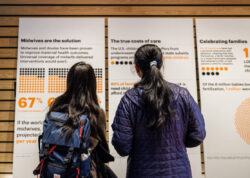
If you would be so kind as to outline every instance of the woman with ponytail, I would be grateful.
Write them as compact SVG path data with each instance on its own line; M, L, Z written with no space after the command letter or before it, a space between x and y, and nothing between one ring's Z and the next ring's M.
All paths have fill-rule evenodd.
M187 154L186 147L194 147L201 144L206 135L203 117L197 104L186 89L164 80L160 70L162 66L162 53L159 47L155 45L147 44L137 49L135 56L135 68L141 80L135 84L133 88L127 91L121 100L116 113L112 127L114 134L113 133L112 143L118 153L122 156L128 156L127 175L128 178L142 178L169 177L192 178L189 160Z

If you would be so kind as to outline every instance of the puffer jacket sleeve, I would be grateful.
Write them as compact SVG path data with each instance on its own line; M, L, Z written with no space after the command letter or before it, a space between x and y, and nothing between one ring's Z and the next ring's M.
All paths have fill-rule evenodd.
M133 104L127 96L125 95L121 100L118 106L114 120L112 125L113 133L112 143L114 147L120 156L128 156L132 148L133 136L133 128L132 124L133 110Z
M197 104L194 100L193 98L187 90L186 89L187 95L188 111L189 115L188 126L187 132L186 143L185 142L186 147L194 147L200 145L204 139L206 135L204 119L199 108Z

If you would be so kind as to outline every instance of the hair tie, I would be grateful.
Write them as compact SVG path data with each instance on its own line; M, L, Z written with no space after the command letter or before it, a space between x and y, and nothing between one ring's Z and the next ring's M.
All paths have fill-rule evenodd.
M157 61L154 60L150 62L150 67L155 66L153 65L157 66Z

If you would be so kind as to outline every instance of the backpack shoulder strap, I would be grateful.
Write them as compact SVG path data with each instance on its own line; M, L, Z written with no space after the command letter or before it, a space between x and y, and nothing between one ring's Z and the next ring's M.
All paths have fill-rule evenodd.
M81 119L80 124L80 135L79 135L81 139L81 147L80 145L82 152L87 153L88 153L88 151L89 143L86 143L87 141L90 137L91 132L90 131L90 124L88 119L86 117L86 119L82 121ZM84 138L83 136L84 133Z
M77 169L75 164L72 164L72 159L75 148L73 147L69 147L68 152L65 158L64 157L64 161L67 166L66 177L71 177L75 169Z
M66 164L70 163L74 152L74 147L69 147L68 152L65 158L64 157L64 161Z
M41 146L41 141L43 136L43 132L42 134L38 136L38 148L40 154Z
M49 149L50 145L46 143L46 144L44 145L43 152L39 154L40 160L46 158L47 158L49 151Z
M90 128L90 122L87 116L86 116L82 118L80 116L80 130L79 137L83 139L83 143L84 142L90 137L90 131L91 133Z

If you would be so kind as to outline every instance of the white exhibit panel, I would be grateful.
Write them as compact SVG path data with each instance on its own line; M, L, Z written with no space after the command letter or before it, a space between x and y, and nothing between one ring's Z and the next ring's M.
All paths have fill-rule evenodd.
M19 22L18 54L17 71L16 94L15 122L14 141L13 173L14 178L34 178L33 171L39 162L38 145L38 136L41 135L43 123L50 104L54 99L66 90L66 81L67 73L70 67L77 62L83 61L93 66L97 79L97 87L98 101L103 109L105 105L105 29L104 18L21 18Z
M250 19L234 18L219 19L196 19L197 39L198 56L200 83L201 103L202 112L203 112L206 124L207 136L204 143L205 164L206 178L250 178L250 60L249 56L250 30Z
M195 62L194 48L193 25L193 20L189 18L114 18L108 18L108 24L109 28L108 31L109 37L108 42L109 48L108 60L109 70L109 131L110 149L112 154L115 155L115 162L109 164L111 167L120 178L126 177L127 158L123 158L118 155L111 143L113 133L111 128L117 107L121 98L128 89L132 88L135 83L139 81L139 79L134 68L134 54L138 47L144 44L155 44L159 46L163 53L163 67L162 71L165 79L170 82L173 82L188 89L196 101L197 99L197 94ZM191 163L193 178L201 178L201 170L200 147L188 149L188 153Z

